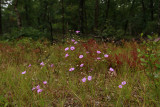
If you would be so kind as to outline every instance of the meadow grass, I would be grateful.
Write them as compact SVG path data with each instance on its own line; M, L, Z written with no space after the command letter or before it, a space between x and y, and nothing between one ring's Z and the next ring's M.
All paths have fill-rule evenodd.
M143 62L139 59L145 58L144 54L138 57L139 53L138 54L137 49L141 49L141 51L147 52L145 45L139 44L135 42L123 42L123 45L117 46L113 43L98 43L94 40L90 39L86 41L79 40L76 44L74 40L69 40L63 44L57 44L51 45L46 41L42 42L38 41L36 42L29 39L24 39L17 42L13 42L7 43L1 42L0 45L0 100L0 106L16 106L20 107L24 106L39 107L61 107L66 106L81 107L105 107L112 106L110 107L131 106L156 106L160 106L159 102L160 92L158 92L160 88L159 85L160 81L158 72L158 76L154 79L148 78L147 72L154 72L159 68L155 68L154 71L146 71L147 67L140 64ZM158 60L160 56L156 56L157 60L154 62L153 66L160 63ZM160 49L158 46L155 52L155 55L159 54L157 50ZM109 56L105 58L106 53ZM71 49L72 46L76 49Z

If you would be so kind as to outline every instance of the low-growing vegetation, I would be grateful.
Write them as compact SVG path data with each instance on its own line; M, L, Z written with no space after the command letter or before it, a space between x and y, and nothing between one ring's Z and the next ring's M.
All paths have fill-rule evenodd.
M41 107L60 107L62 106L67 107L71 106L78 107L101 107L112 106L110 107L129 106L150 106L158 107L160 104L160 72L160 47L159 42L155 42L150 39L153 39L149 36L150 40L142 43L138 43L135 41L129 42L121 40L121 45L116 46L113 42L109 43L99 43L92 39L85 40L81 39L69 39L63 44L59 43L51 45L48 41L34 41L28 38L24 38L17 41L7 42L0 42L0 47L0 106L16 106L21 107L26 106Z
M0 0L0 107L160 107L160 34L160 0Z

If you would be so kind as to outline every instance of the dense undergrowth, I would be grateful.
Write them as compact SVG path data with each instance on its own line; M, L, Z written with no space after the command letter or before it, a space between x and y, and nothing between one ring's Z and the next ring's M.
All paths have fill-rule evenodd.
M31 39L25 38L19 41L5 42L0 42L0 47L0 106L16 106L20 107L25 106L33 106L37 107L46 106L70 106L79 107L83 106L87 107L102 106L111 106L115 107L124 106L159 106L160 88L160 76L159 72L160 68L160 48L159 42L149 41L139 44L135 41L129 42L123 40L121 46L117 46L113 43L98 43L93 39L86 40L76 39L68 40L63 44L57 44L51 45L47 40L42 42L40 41L34 41Z

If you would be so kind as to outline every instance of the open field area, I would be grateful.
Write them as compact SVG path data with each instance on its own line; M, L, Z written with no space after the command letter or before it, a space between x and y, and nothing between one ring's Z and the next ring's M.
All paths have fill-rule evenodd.
M9 107L122 107L120 106L129 107L159 107L160 105L160 68L160 42L148 41L139 44L135 41L128 42L126 41L121 41L121 45L116 45L113 43L98 43L93 39L86 40L76 39L69 39L63 44L57 44L51 45L46 41L34 41L31 39L25 38L18 41L12 42L1 42L0 45L0 106Z
M160 0L0 0L0 107L160 107Z

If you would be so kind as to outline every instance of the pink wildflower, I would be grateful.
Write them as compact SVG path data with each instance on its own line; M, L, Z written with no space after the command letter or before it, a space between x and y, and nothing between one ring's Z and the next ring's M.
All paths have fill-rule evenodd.
M71 50L75 50L75 47L73 46L70 47Z
M104 57L108 57L108 54L105 54Z
M68 52L65 56L66 57L70 56L69 55Z
M84 77L82 80L82 82L86 82L86 78Z
M36 89L40 89L40 88L39 84L37 87L36 85Z
M75 41L74 44L77 44L79 42Z
M43 90L42 89L38 89L37 92L38 93L42 92Z
M112 68L108 69L111 71L114 71L114 69Z
M80 67L83 67L84 65L85 64L81 64Z
M31 67L31 65L30 63L28 67Z
M88 80L91 81L92 77L93 76L88 76Z
M69 71L74 71L75 68L70 68Z
M73 39L70 40L73 42L75 42L75 40Z
M50 67L53 67L54 65L55 64L51 64Z
M23 72L21 73L24 74L27 72L25 71Z
M64 49L66 50L65 51L69 50L69 47L68 47Z
M34 86L32 89L32 91L36 89Z
M40 65L43 66L45 65L44 62L41 62Z
M83 55L80 55L79 57L80 59L83 58Z
M122 88L122 85L119 85L119 88Z
M76 32L77 34L81 32L77 30Z
M102 58L98 57L97 56L97 60L100 60Z
M126 81L124 81L123 80L122 85L125 85L126 83Z
M47 81L43 81L44 86L46 83L47 85Z
M96 52L99 54L102 52L98 51Z

